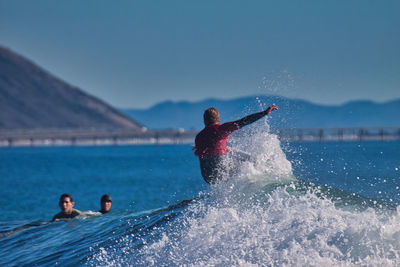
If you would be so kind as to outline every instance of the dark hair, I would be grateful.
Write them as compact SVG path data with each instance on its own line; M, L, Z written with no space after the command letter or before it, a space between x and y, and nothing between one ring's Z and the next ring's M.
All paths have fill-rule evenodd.
M112 202L112 199L110 195L108 194L104 194L101 198L101 202L105 202L109 201Z
M73 201L73 199L71 195L67 193L62 194L60 197L60 201L59 199L60 203L64 198L69 198L72 203Z
M206 109L203 116L204 118L204 122L205 126L206 126L210 125L214 123L218 123L220 121L219 112L213 107Z

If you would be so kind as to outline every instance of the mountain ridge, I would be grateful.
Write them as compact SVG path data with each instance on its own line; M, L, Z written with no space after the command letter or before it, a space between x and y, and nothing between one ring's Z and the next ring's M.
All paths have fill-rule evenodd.
M271 95L254 95L252 96L236 98L228 100L222 100L211 98L193 102L187 101L164 101L154 105L147 109L120 109L123 113L134 118L142 124L151 129L164 129L169 128L176 129L180 128L187 129L199 129L203 128L202 116L204 109L213 106L219 110L222 122L234 120L254 112L260 111L273 104L277 104L281 108L270 116L269 121L272 127L285 128L302 128L357 127L392 126L400 126L400 117L395 115L400 113L400 99L391 100L383 103L379 103L369 100L363 100L351 101L338 105L325 105L313 103L302 99L293 99Z

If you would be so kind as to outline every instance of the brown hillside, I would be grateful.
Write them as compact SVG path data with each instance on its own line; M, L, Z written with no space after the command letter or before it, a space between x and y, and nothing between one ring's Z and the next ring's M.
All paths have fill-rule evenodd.
M79 89L68 84L48 73L30 61L7 49L0 46L0 129L45 129L49 128L68 129L135 129L140 130L141 126L112 107L100 100L83 92Z

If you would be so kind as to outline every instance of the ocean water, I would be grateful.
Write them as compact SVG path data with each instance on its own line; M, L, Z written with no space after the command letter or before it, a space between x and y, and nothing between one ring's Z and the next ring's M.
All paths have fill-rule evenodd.
M400 266L400 142L361 142L281 143L275 135L269 133L265 121L230 139L232 148L250 153L251 161L244 162L238 172L215 186L207 185L201 177L197 160L193 155L190 145L75 147L0 148L0 203L2 210L0 221L0 266L51 266L55 265L106 266L322 266ZM58 211L58 197L65 192L73 194L76 209L87 211L85 215L67 222L48 222ZM101 194L110 193L113 198L112 213L105 215L96 215Z

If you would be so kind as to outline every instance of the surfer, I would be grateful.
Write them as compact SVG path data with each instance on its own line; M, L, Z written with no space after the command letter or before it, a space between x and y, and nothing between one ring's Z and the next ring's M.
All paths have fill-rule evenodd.
M260 119L265 116L270 114L274 110L278 110L277 105L273 105L261 112L255 113L235 121L220 124L220 119L219 112L213 107L206 109L203 116L204 120L205 128L196 135L194 151L195 155L199 158L201 171L202 176L207 183L213 184L222 178L224 174L226 174L228 170L223 161L227 152L227 143L230 134L235 131Z
M61 212L60 212L53 217L52 221L66 219L71 219L81 214L81 211L72 208L75 204L71 195L65 193L60 196L59 205Z
M98 211L103 214L108 213L110 212L112 205L112 199L110 195L106 194L101 197L100 205L101 203L101 209Z

